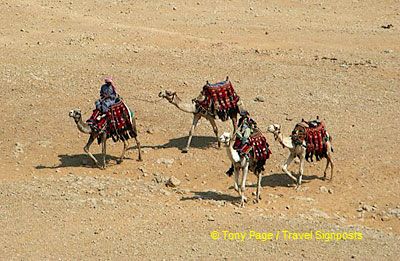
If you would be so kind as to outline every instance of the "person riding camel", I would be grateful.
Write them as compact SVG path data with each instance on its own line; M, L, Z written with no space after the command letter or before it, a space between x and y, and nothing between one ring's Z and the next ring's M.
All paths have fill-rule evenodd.
M112 77L107 77L104 79L105 83L101 86L100 91L100 99L95 102L96 109L97 109L102 113L104 114L108 112L109 108L116 103L117 99L119 99L119 95L116 92L116 90Z
M236 137L234 145L234 149L238 152L241 157L245 157L248 161L249 157L249 154L251 147L249 143L249 138L257 129L257 125L255 121L250 117L249 113L245 110L241 110L240 112L240 116L241 116L238 122L238 128L235 134ZM226 173L229 177L230 176L234 173L234 168L232 164L230 168Z

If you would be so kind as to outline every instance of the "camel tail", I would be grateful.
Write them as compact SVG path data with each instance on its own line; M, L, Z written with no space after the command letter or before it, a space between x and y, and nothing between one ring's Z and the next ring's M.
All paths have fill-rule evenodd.
M326 134L328 135L328 140L330 144L331 150L331 152L334 152L334 150L332 142L333 139L331 135L327 132Z
M136 138L138 133L137 131L135 118L132 118L131 128L130 132L130 136L133 138Z
M243 100L239 99L238 104L237 102L238 106L244 106L244 104Z
M135 114L133 110L132 110L128 107L130 119L131 127L129 131L129 133L132 138L136 138L138 135L136 134L138 134L136 126Z

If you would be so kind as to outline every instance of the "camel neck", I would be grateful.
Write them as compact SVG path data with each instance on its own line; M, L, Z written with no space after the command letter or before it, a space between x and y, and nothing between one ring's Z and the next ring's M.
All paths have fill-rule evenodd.
M83 122L81 117L78 119L74 119L78 129L80 131L83 133L88 134L90 134L92 131L89 125L88 124Z
M278 133L276 136L276 140L278 140L278 141L282 146L286 147L284 143L283 142L283 136L282 132Z
M233 162L239 162L240 160L240 158L237 151L233 148L234 144L234 141L232 140L230 140L226 147L228 156L232 163Z
M169 102L171 103L176 106L176 107L182 111L189 113L195 113L196 111L195 104L191 103L186 103L182 102L182 101L179 97L175 95L173 100Z

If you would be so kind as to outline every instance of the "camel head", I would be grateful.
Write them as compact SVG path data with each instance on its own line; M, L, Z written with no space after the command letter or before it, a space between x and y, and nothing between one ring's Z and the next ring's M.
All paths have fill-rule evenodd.
M158 94L159 97L167 99L170 103L172 103L176 95L176 92L175 91L163 90Z
M269 125L267 128L267 131L274 134L275 135L279 134L281 131L281 126L278 124L271 124L273 125Z
M70 117L74 118L75 121L79 121L81 119L82 115L81 111L79 110L81 109L74 109L70 111L69 114Z
M232 137L231 133L227 132L225 132L219 137L219 141L225 144L229 144L230 140L231 142Z
M275 139L279 141L283 147L287 147L287 148L291 149L294 147L291 136L285 137L284 138L281 132L281 126L278 124L272 124L267 127L267 131L273 134Z
M276 141L278 137L278 136L281 132L281 126L278 124L272 124L267 127L267 131L273 134L275 139Z

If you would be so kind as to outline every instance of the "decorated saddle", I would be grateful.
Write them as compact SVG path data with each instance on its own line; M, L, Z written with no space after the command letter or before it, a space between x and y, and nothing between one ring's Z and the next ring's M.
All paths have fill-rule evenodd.
M257 161L263 161L265 162L270 157L271 151L269 148L269 144L268 144L266 139L262 133L260 133L262 132L258 130L251 134L247 142L243 144L240 138L236 138L233 148L237 150L238 152L242 154L249 155L249 157L253 158Z
M92 130L99 133L107 133L107 138L111 137L114 141L123 140L127 140L136 136L132 124L132 117L134 117L133 113L123 101L124 100L120 100L119 102L111 106L107 112L108 113L103 114L97 109L93 110L91 117L87 121Z
M206 111L218 116L222 121L226 121L231 113L238 112L238 108L237 104L239 100L239 97L236 93L231 82L227 79L228 80L212 84L208 83L204 86L202 91L203 99L201 100L196 100L196 104L199 109Z
M321 158L327 153L326 142L329 138L326 130L325 123L317 118L316 120L311 121L307 122L303 120L295 126L291 136L294 144L299 145L304 145L305 142L306 150L306 160L308 161L309 159L313 160L312 156L315 155L318 162Z

